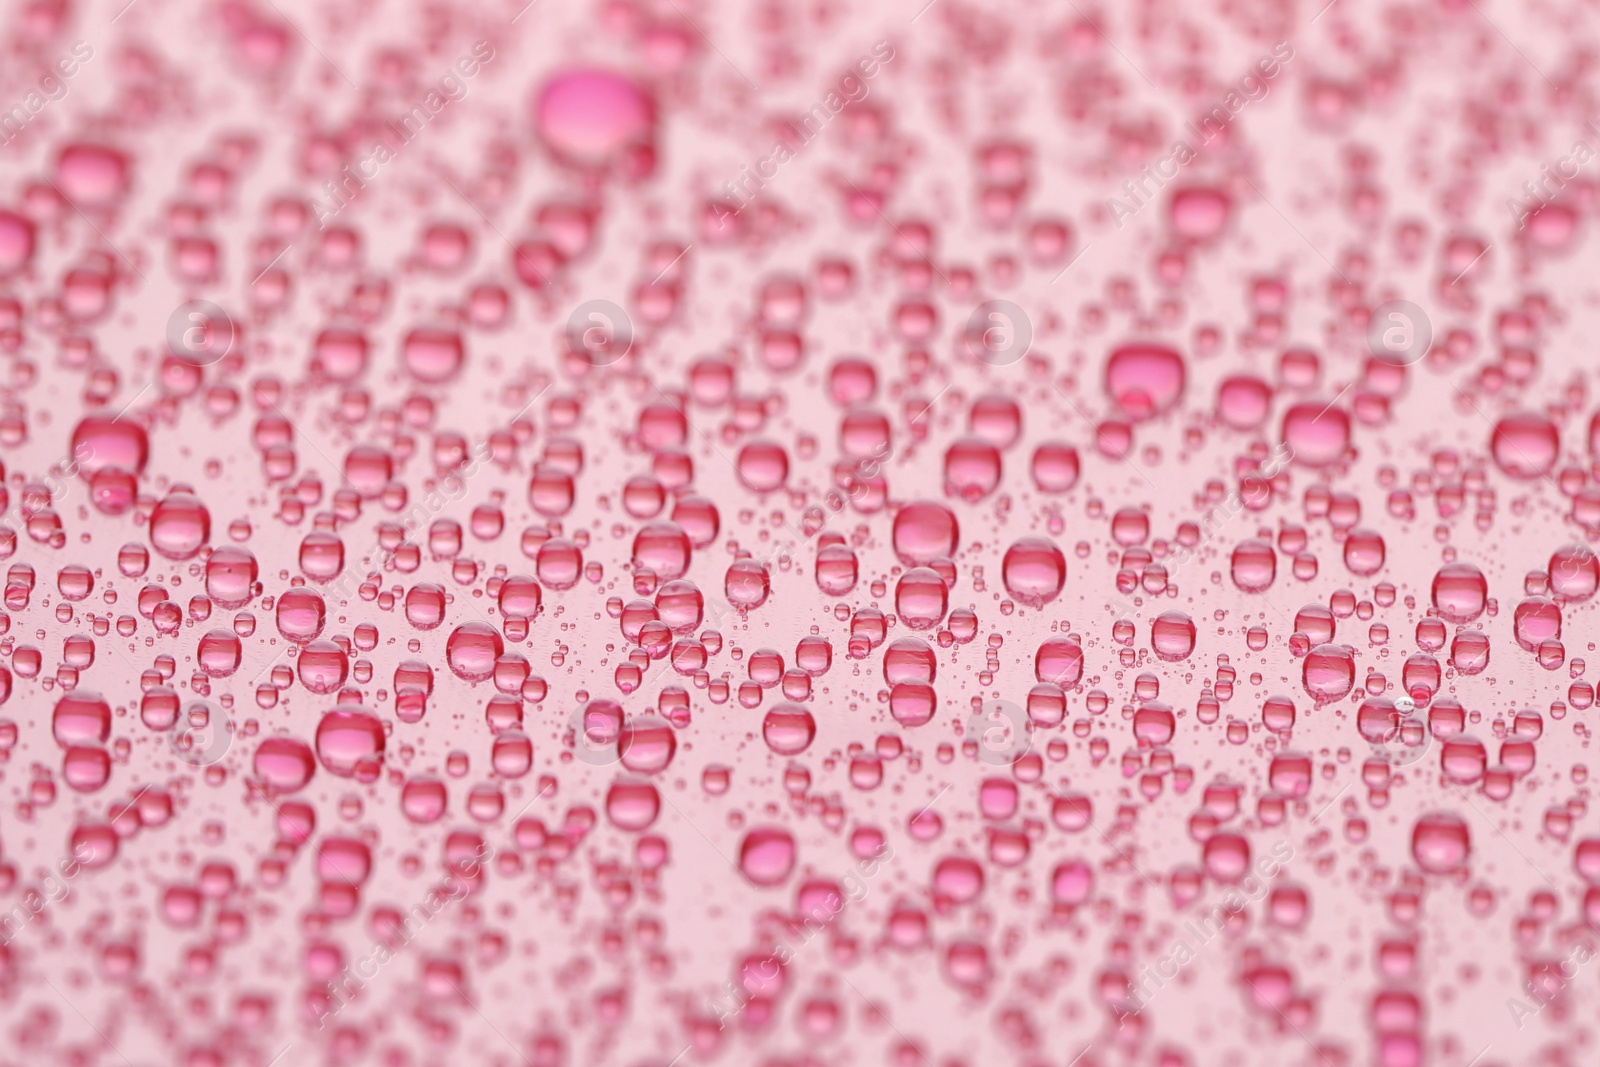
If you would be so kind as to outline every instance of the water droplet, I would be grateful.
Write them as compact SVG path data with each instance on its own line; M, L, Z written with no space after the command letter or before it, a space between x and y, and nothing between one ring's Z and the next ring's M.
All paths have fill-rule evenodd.
M1121 346L1110 354L1105 367L1105 390L1129 420L1139 422L1170 410L1181 398L1185 387L1186 371L1182 356L1174 349L1161 344L1140 343Z
M1464 866L1470 853L1470 835L1466 822L1452 812L1435 812L1424 815L1417 820L1413 828L1411 846L1413 858L1424 871L1430 873L1450 873Z
M1017 601L1038 609L1059 595L1066 580L1066 564L1064 555L1053 542L1043 538L1027 537L1017 541L1007 550L1002 562L1002 578L1006 589Z
M783 883L793 871L797 855L794 838L788 831L778 827L763 827L750 830L742 841L739 852L739 867L744 876L753 884L760 887L770 887Z

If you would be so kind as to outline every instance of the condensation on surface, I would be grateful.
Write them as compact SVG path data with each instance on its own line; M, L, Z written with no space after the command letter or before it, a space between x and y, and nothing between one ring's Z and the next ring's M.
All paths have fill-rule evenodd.
M1593 385L1597 23L1584 4L1131 4L498 2L484 5L31 0L0 26L0 1065L508 1065L1349 1065L1474 1067L1595 1062L1600 839L1587 813L1600 440Z

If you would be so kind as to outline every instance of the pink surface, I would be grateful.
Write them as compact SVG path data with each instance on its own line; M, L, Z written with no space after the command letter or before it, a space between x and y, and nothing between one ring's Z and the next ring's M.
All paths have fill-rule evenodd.
M1474 1067L1595 1062L1600 839L1587 804L1600 500L1592 381L1596 22L1586 6L1310 4L578 4L36 3L0 26L0 567L0 1065L446 1064L1347 1065Z

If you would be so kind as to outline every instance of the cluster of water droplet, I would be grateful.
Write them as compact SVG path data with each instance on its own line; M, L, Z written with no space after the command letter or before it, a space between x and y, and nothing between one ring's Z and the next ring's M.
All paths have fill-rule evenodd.
M104 100L82 81L13 140L0 216L0 1045L27 1059L221 1064L507 1062L1016 1063L1575 1063L1598 1036L1577 1008L1600 915L1600 835L1586 830L1600 434L1581 351L1593 299L1570 266L1597 188L1576 178L1509 224L1449 147L1374 141L1361 124L1437 116L1411 77L1472 47L1497 56L1500 90L1447 78L1471 153L1500 158L1498 124L1531 122L1546 86L1455 3L1390 13L1413 55L1360 39L1361 13L1327 12L1334 35L1258 12L1238 34L1252 43L1304 31L1284 83L1172 177L1141 165L1165 149L1158 82L1203 116L1239 78L1188 11L1101 26L1082 12L995 16L949 0L875 33L876 13L849 12L873 69L809 44L838 14L777 3L718 15L617 0L567 11L430 8L397 46L370 13L229 3L203 16L218 35L191 70L149 37L168 12L106 25ZM39 2L3 32L14 55L57 55L94 18L68 4ZM1160 209L1114 220L1105 197L1136 195ZM1424 208L1397 177L1404 168L1445 206Z

